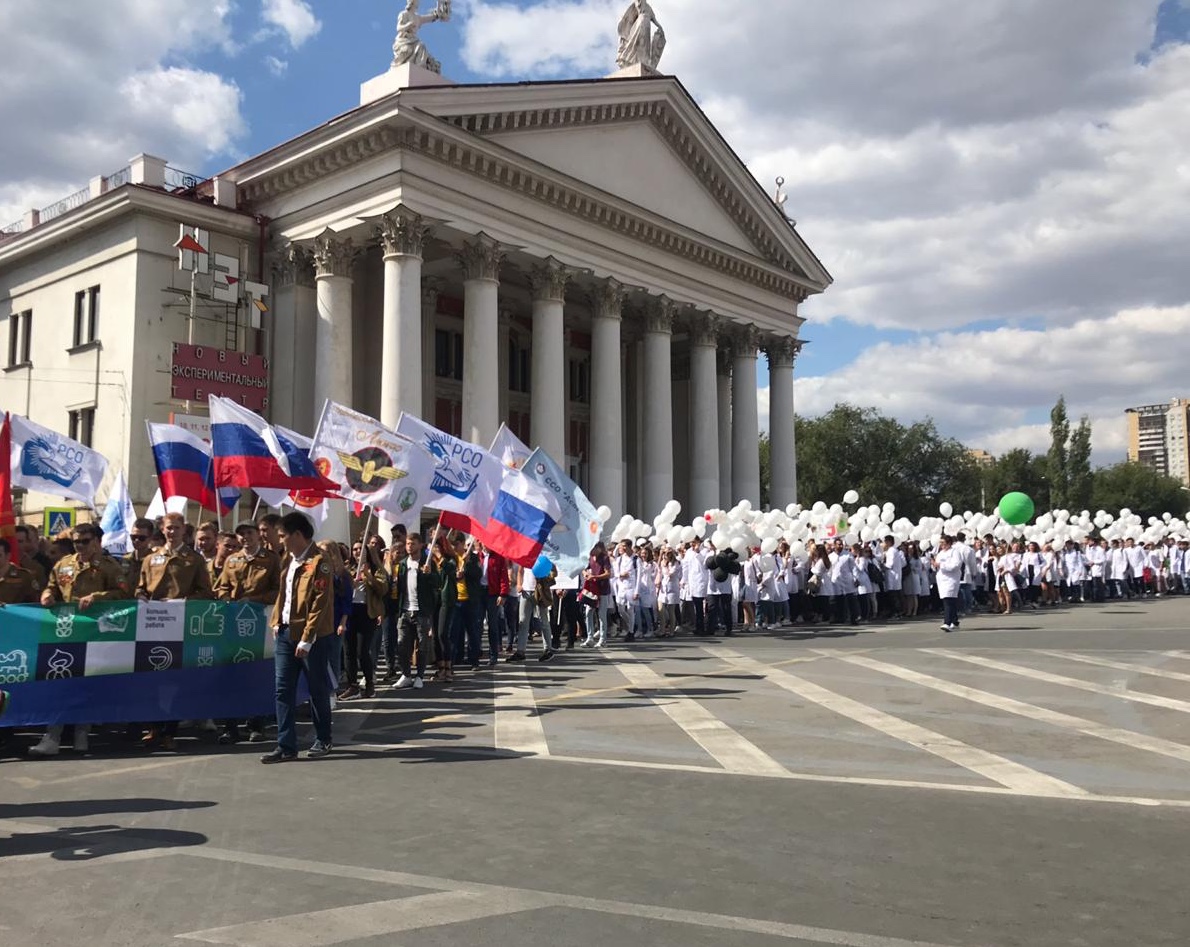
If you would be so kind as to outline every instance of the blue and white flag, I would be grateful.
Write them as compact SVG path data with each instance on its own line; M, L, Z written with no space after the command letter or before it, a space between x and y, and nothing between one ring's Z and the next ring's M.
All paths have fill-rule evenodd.
M409 414L402 413L396 428L397 433L425 448L433 459L435 465L425 506L431 508L462 515L480 523L486 523L492 512L500 489L504 468L499 459L483 448L442 431Z
M66 436L14 414L11 418L11 456L12 484L40 493L77 500L93 507L95 495L107 471L108 461L99 453Z
M131 550L129 533L136 516L128 489L124 472L120 471L111 490L100 524L103 534L102 545L104 550L113 555L123 555Z
M556 565L560 575L574 575L587 567L591 550L600 537L602 525L595 508L582 491L544 450L538 448L528 458L521 470L525 476L549 489L554 495L561 509L561 516L543 544L543 554Z

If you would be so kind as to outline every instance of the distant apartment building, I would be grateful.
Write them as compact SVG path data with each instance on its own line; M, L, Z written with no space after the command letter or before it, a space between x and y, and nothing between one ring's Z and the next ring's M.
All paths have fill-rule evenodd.
M985 450L974 448L967 451L969 457L974 461L976 465L982 468L986 468L992 466L995 461L995 457Z
M1190 399L1173 398L1169 403L1126 408L1128 427L1128 458L1181 481L1184 486L1190 487Z

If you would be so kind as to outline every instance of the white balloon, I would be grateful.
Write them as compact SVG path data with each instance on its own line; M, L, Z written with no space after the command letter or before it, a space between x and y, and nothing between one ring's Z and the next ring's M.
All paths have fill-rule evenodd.
M737 537L730 541L730 548L738 554L742 556L746 555L748 551L748 543L746 539L742 537Z
M779 540L776 538L770 537L764 539L761 544L761 550L762 554L767 555L773 553L777 548L779 544Z
M714 532L710 538L711 543L718 549L725 548L729 540L728 536L723 530L719 529Z
M774 570L776 566L775 560L772 555L763 555L760 563L762 569L766 572L770 572Z
M843 499L844 503L850 506L859 502L859 493L853 489L848 491L844 494Z
M690 543L699 538L697 532L694 527L684 527L681 532L681 542L686 543Z
M707 520L701 517L694 521L691 528L696 537L700 539L704 538L708 527Z
M953 514L953 506L948 502L942 502L939 507L939 512L942 517L947 518L951 517Z
M611 517L611 511L609 507L605 505L602 505L596 511L596 517L600 523L606 523Z
M881 523L888 525L892 524L895 518L895 514L894 510L890 508L886 508L882 513L880 517Z

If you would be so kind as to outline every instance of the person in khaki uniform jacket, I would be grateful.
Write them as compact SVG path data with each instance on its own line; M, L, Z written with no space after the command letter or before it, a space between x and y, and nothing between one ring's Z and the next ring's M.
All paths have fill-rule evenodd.
M136 591L136 598L157 601L172 599L210 599L214 596L207 564L197 552L182 545L185 524L181 514L167 513L162 526L167 544L148 555L143 561Z
M124 569L119 563L105 555L100 546L100 534L93 524L83 523L73 529L71 539L76 552L58 561L50 571L49 584L41 593L40 603L47 608L62 603L76 603L79 611L85 612L94 604L105 601L118 601L129 598ZM49 757L58 755L65 725L59 724L48 727L40 742L28 750L29 755L37 757ZM89 724L75 723L73 747L77 753L86 753L89 748Z
M214 585L216 597L226 601L249 601L270 607L274 606L280 586L280 559L275 553L263 547L257 526L251 522L243 522L236 527L235 534L243 544L243 549L228 556ZM217 740L222 746L238 743L240 739L239 720L225 719L222 723L223 728ZM265 721L260 716L249 719L249 743L264 741Z
M165 545L151 552L143 561L135 595L138 599L157 601L173 599L210 599L214 598L207 566L202 556L182 544L185 531L184 518L178 513L167 513L163 519L162 530L166 540ZM147 750L159 745L164 750L174 750L178 721L149 725L142 738L142 743Z
M280 558L262 545L257 527L249 521L238 525L235 532L243 544L242 550L229 556L224 564L214 590L217 598L230 601L249 601L271 607L275 603L280 587Z
M94 603L128 599L131 593L126 581L125 572L119 563L102 553L99 533L91 523L84 523L75 528L72 537L76 552L58 561L51 570L48 584L41 595L41 604L48 607L59 603L77 603L80 611L87 611Z
M31 571L11 563L11 553L14 541L7 538L0 538L0 606L12 604L36 604L41 589L38 581Z
M296 704L298 679L304 673L307 681L316 739L308 753L309 759L327 755L332 749L331 711L330 699L332 684L330 667L331 647L335 635L332 566L313 541L313 527L309 519L295 511L282 518L277 534L287 554L281 566L281 589L274 606L271 623L276 641L275 657L276 705L278 728L278 747L260 758L262 763L279 763L297 759Z

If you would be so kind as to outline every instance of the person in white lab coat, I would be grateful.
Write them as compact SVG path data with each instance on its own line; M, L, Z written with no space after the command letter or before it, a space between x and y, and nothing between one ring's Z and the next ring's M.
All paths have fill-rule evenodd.
M959 631L958 601L963 572L964 558L962 552L955 547L950 536L943 535L939 540L938 551L933 560L939 597L942 601L944 617L941 629L947 632Z

